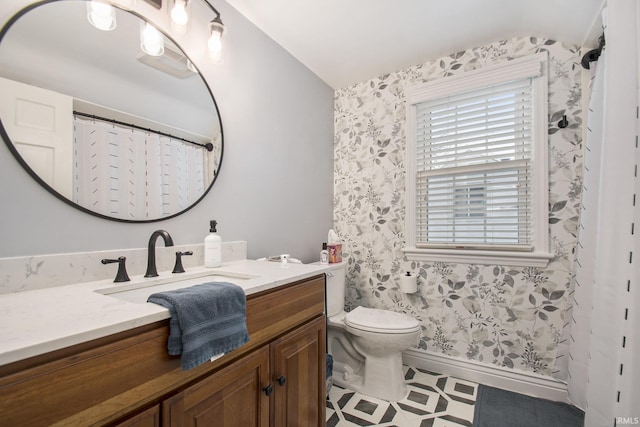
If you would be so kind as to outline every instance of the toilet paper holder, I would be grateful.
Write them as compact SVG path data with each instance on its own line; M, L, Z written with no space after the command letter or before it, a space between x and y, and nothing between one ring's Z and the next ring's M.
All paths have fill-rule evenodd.
M407 271L406 274L400 277L399 286L401 292L410 294L417 292L417 276L412 275L410 271Z

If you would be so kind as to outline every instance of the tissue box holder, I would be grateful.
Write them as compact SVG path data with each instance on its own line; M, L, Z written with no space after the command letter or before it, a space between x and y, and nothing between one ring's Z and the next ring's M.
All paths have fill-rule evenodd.
M329 244L327 245L327 249L329 256L329 263L337 263L342 262L342 244Z

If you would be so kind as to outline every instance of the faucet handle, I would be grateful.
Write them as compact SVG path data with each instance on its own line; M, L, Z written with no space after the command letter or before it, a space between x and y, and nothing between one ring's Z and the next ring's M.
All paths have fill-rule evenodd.
M176 259L174 268L172 272L173 273L183 273L185 272L184 268L182 264L182 257L183 255L188 256L193 255L193 251L189 251L183 252L179 251L177 252L176 253Z
M122 256L116 259L102 259L101 262L104 265L112 263L118 263L118 269L114 283L124 282L131 281L126 271L126 257Z

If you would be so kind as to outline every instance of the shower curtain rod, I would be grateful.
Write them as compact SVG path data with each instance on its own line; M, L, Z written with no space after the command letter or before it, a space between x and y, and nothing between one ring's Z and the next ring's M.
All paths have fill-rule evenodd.
M137 125L103 117L91 114L84 113L76 111L72 111L74 115L80 116L111 123L133 128L150 132L182 141L191 144L205 148L209 152L213 151L213 144L211 143L202 144L197 142L192 141L163 132L154 130L149 128L145 128Z
M581 65L586 69L590 69L590 63L598 60L602 50L605 45L605 39L604 34L598 38L599 44L598 48L591 50L584 55L581 61Z

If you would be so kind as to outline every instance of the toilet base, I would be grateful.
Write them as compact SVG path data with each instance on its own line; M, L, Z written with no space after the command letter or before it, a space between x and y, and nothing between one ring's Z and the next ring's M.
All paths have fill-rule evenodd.
M340 362L334 362L333 383L341 387L349 389L363 394L369 396L393 402L404 399L408 395L408 390L402 370L402 361L400 352L388 357L381 358L371 356L367 357L364 366L358 372L354 372L352 368Z

